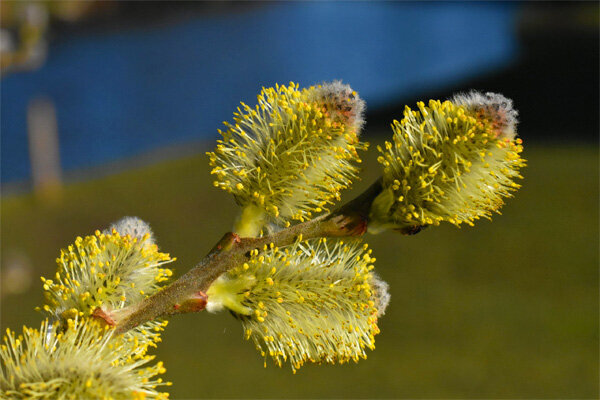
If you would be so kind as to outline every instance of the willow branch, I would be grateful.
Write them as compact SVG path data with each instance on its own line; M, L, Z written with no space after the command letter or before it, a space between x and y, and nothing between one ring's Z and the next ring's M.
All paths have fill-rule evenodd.
M340 237L359 236L365 233L367 229L369 210L374 199L381 191L381 181L379 180L359 196L332 213L287 228L270 235L258 238L242 238L235 233L227 232L202 261L170 285L139 303L114 312L107 318L105 312L99 309L95 315L116 326L117 333L123 333L143 323L162 316L203 310L206 303L205 291L219 276L235 266L240 265L249 259L252 250L261 249L273 243L274 246L281 247L293 244L300 236L304 239L327 237Z

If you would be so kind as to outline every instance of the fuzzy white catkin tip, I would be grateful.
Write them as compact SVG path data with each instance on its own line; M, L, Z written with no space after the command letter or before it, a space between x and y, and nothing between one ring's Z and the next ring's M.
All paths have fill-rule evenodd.
M137 217L127 216L109 225L111 226L103 232L106 234L110 234L114 228L122 237L128 235L133 238L136 238L141 241L147 234L148 236L145 243L149 245L155 243L154 235L149 224Z
M451 102L457 105L462 106L469 110L480 111L486 114L486 117L493 121L497 130L501 131L503 136L512 140L516 137L516 128L518 121L518 111L513 108L513 101L501 94L490 92L483 93L476 91L472 91L468 93L458 93L452 97Z
M389 291L389 285L386 281L381 280L377 274L373 273L373 277L370 283L372 290L373 288L375 303L375 307L377 310L377 317L380 317L384 315L391 298Z
M324 105L336 120L349 126L358 133L359 133L364 124L364 115L366 107L365 101L358 96L357 92L352 89L350 85L342 83L341 79L331 82L322 84L314 87L310 94L310 98Z

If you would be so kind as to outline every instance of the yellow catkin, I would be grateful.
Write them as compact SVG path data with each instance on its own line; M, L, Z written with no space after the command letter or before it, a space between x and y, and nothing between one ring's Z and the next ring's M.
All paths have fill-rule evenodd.
M24 327L22 335L18 336L9 329L4 338L4 343L0 349L0 397L14 399L34 399L49 400L58 398L73 399L113 399L136 398L135 393L143 393L146 399L167 399L169 394L156 391L157 387L170 384L156 377L166 371L161 363L149 365L152 358L147 356L137 348L130 345L123 336L113 338L113 330L104 328L94 321L75 318L68 321L59 333L56 326L44 320L39 330Z
M367 147L357 139L363 123L362 115L365 104L350 87L339 82L301 89L294 83L262 89L255 107L243 104L234 115L233 122L225 122L226 130L220 132L222 136L214 152L208 153L216 186L233 194L239 204L245 207L253 207L253 219L262 219L257 215L257 210L266 215L261 224L272 222L284 225L293 219L301 221L311 217L312 213L326 211L328 206L339 199L339 193L350 185L358 171L356 163L360 161L357 151ZM244 232L257 232L260 228L248 229L244 226Z
M516 137L516 111L512 109L512 102L500 95L489 93L484 95L475 92L468 95L460 95L449 101L430 100L427 106L421 102L417 103L418 112L406 107L403 120L393 122L393 142L386 142L385 148L377 147L381 154L378 159L383 168L383 191L374 201L371 211L369 228L373 233L387 228L403 228L414 226L438 225L442 220L456 225L471 224L481 217L490 218L504 203L504 198L512 196L512 192L521 186L514 181L521 176L519 172L526 162L519 156L523 149L521 140Z
M128 235L123 236L116 232L100 233L78 239L75 243L76 250L71 246L62 250L57 262L58 267L54 281L46 279L43 286L49 311L60 317L61 312L74 308L89 316L97 306L102 304L115 308L122 308L124 302L131 304L138 302L144 298L144 293L149 294L159 289L173 273L162 265L174 261L168 254L159 252L155 244L147 245L144 239L139 240ZM102 273L97 272L102 265Z
M371 272L373 258L362 257L369 251L358 242L353 241L348 243L319 240L306 242L299 242L286 248L265 250L264 257L254 256L247 262L248 268L238 267L216 280L208 291L208 311L217 311L225 307L237 314L243 325L246 338L254 341L260 352L273 358L277 366L288 360L293 370L298 369L305 361L316 362L341 363L366 357L365 349L374 349L374 337L379 331L377 324L378 316L382 315L389 300L387 285Z
M96 231L93 235L76 238L75 243L60 251L60 256L56 260L58 267L54 280L42 278L44 292L47 304L43 305L42 309L57 319L59 324L64 325L68 319L78 315L90 316L97 308L101 308L114 315L118 313L120 309L136 303L160 289L173 273L163 266L175 260L166 253L159 252L148 225L137 218L125 217L114 224L104 232ZM138 352L145 352L149 346L154 347L160 340L160 333L163 329L162 320L156 320L144 323L127 332L125 336L129 339L137 341Z

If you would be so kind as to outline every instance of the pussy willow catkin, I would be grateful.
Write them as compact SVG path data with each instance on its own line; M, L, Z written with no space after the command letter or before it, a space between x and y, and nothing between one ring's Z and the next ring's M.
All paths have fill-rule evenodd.
M457 225L464 223L471 225L480 217L488 218L504 204L504 199L521 186L514 181L522 176L519 172L526 162L519 156L523 149L521 140L516 137L516 112L512 107L512 102L499 94L474 92L466 95L458 95L449 101L430 100L427 106L421 102L417 103L418 111L405 107L403 119L393 122L393 140L378 148L381 154L378 160L383 166L383 192L375 199L370 213L369 230L374 233L387 228L403 229L412 226L438 225L442 220Z
M360 162L357 151L367 147L358 139L363 122L364 103L355 91L339 82L335 82L302 89L296 84L264 88L258 96L258 103L254 108L242 103L242 107L234 114L234 123L225 123L228 129L220 132L223 137L218 143L216 150L209 154L212 172L216 177L214 185L233 194L237 202L244 208L235 230L243 236L255 236L269 222L288 226L291 220L303 221L324 210L336 200L340 200L340 192L350 186L358 171L356 164Z
M389 300L386 283L380 280L372 271L374 259L368 247L356 241L347 242L331 242L321 239L316 241L300 242L285 248L268 247L261 253L255 251L247 263L233 269L213 283L208 292L208 309L212 311L227 308L236 314L243 324L247 339L252 339L263 356L271 356L279 366L288 359L294 371L307 361L314 362L342 363L366 357L365 349L374 349L375 336L379 331L377 320L384 312Z

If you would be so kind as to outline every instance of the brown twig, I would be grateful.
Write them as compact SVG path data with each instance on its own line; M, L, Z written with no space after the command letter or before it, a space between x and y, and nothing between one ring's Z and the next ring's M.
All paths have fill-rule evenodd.
M381 182L377 181L361 195L334 212L282 230L274 234L258 238L241 238L237 234L229 232L221 239L201 262L170 285L139 303L110 313L111 322L116 326L117 333L123 333L143 323L162 316L203 310L206 303L205 293L214 280L234 266L243 264L250 256L250 252L255 249L261 249L273 243L277 247L287 246L295 242L300 236L304 239L327 237L337 237L358 236L366 233L368 221L368 211L374 199L381 191ZM95 313L100 317L107 313Z

